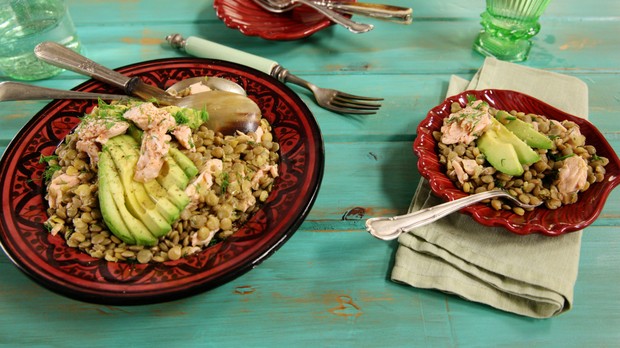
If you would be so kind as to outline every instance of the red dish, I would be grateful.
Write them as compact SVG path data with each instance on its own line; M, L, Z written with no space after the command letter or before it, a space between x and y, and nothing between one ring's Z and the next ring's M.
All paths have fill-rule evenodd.
M412 147L419 158L417 166L423 177L429 180L432 191L438 196L448 201L457 199L467 195L453 184L446 175L437 155L437 143L431 132L440 130L444 118L449 116L451 102L458 102L463 106L468 102L467 96L471 95L490 104L494 108L506 110L514 110L544 115L551 119L572 121L579 125L581 132L586 138L586 143L595 146L598 155L609 158L610 162L607 166L604 181L592 185L587 191L579 193L579 201L575 204L563 206L555 211L542 207L537 208L520 216L509 211L497 211L484 204L476 204L460 210L472 216L475 221L487 226L501 226L516 234L525 235L533 233L555 236L582 229L593 223L600 214L607 198L613 189L620 184L620 161L613 149L596 127L586 120L566 113L530 96L518 92L503 90L484 90L480 91L467 91L449 98L431 110L417 128L417 136Z
M328 19L314 10L306 6L299 6L289 11L282 13L273 13L266 10L258 5L252 0L214 0L214 6L217 16L230 28L237 29L244 34L250 36L257 36L271 40L293 40L307 37L334 24Z
M0 227L0 244L8 256L22 271L47 288L72 298L101 304L142 304L172 300L195 294L223 284L252 269L268 257L290 238L308 214L318 192L324 169L324 150L320 130L310 111L298 96L286 86L268 75L244 66L222 61L192 58L152 60L117 69L128 76L140 76L145 82L165 88L180 80L196 76L217 76L231 79L243 86L249 95L260 107L263 115L272 125L274 136L281 146L280 153L279 176L265 205L234 235L200 253L175 261L158 264L139 264L115 263L97 259L68 246L60 235L52 236L42 225L47 219L44 186L41 179L45 165L38 163L41 155L49 155L69 132L78 124L79 118L92 109L98 101L57 100L50 103L30 120L6 149L0 162L2 217ZM119 93L119 91L91 79L74 89L90 92Z

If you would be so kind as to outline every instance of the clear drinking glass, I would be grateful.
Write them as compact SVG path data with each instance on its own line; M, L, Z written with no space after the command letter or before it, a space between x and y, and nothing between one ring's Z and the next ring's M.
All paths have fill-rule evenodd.
M35 46L44 41L54 41L79 52L80 44L71 18L68 12L66 4L63 0L0 0L0 71L3 76L21 80L37 80L47 78L59 73L63 70L36 59L34 52Z
M502 60L515 62L526 60L532 45L531 38L539 32L540 28L539 19L551 0L486 0L486 11L481 14L481 23L483 28L474 43L474 49L486 56L492 56Z

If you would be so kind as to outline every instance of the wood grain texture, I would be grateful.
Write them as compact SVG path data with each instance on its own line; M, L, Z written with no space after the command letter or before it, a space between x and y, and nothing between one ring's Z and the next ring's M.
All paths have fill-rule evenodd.
M471 49L485 1L418 2L395 0L388 3L414 8L414 24L402 26L370 19L377 29L359 36L335 26L302 40L278 42L247 36L226 27L217 17L210 1L133 1L68 0L69 7L84 47L84 54L104 65L114 68L145 60L185 56L165 45L163 38L170 33L200 36L276 60L296 74L319 85L341 89L356 94L376 95L386 98L379 115L347 118L317 107L308 91L292 87L311 108L322 130L325 141L326 163L324 178L316 203L300 229L282 248L255 269L237 279L211 291L182 300L154 305L121 307L96 305L71 300L40 287L16 268L4 253L0 253L0 346L78 347L86 345L99 347L134 346L237 347L243 345L255 347L299 346L304 347L388 347L427 346L431 347L508 346L550 347L617 346L620 341L620 218L620 190L613 191L599 219L584 232L573 310L555 318L540 321L509 314L436 291L408 287L389 281L396 244L375 240L363 230L366 217L405 213L420 177L412 147L417 125L444 97L450 75L471 78L484 59ZM530 58L523 65L571 75L586 81L590 91L590 120L602 131L617 153L620 149L620 83L620 35L620 1L603 0L591 3L569 0L552 2L541 20L542 32L536 37ZM15 134L47 101L3 102L0 106L0 154L4 151ZM87 80L75 73L65 72L54 78L33 83L40 86L69 89Z

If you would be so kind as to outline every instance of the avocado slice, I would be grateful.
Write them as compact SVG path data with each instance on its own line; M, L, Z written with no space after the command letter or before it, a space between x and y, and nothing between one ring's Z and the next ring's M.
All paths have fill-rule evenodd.
M135 125L136 124L131 123L127 130L126 134L130 135L132 138L136 140L136 142L141 143L143 134L143 131Z
M157 181L165 188L169 190L171 186L175 186L183 191L189 183L189 179L183 170L169 154L163 159L165 160L164 165L160 174L157 178Z
M162 215L160 211L149 197L143 185L140 183L133 181L134 190L134 195L129 195L130 198L126 201L132 205L128 205L130 212L132 207L143 205L141 207L150 206L153 208L143 209L142 215L138 215L140 218L149 229L152 234L157 238L162 237L172 230L171 222L167 221L175 217L174 221L178 216L178 210L174 209L173 213L167 211L166 216Z
M176 148L170 147L169 154L184 172L189 179L191 179L197 175L199 171L191 159L190 159L184 154Z
M168 199L168 192L155 180L150 180L142 184L146 192L151 201L155 204L155 206L161 215L166 219L169 224L171 224L179 218L180 214L182 208L176 205L175 203Z
M536 162L540 160L540 155L529 146L523 141L510 131L501 123L497 119L492 119L492 129L496 131L499 139L503 142L513 145L520 163L528 165Z
M495 117L509 130L529 146L534 148L545 149L552 149L553 145L553 141L545 135L535 130L532 125L519 119L505 111L501 110L497 112Z
M98 167L99 187L99 197L100 207L104 221L112 233L127 244L134 244L150 246L157 242L157 238L154 237L143 223L129 212L125 204L123 188L121 181L113 161L108 152L101 151Z
M189 198L185 192L175 184L173 180L167 179L160 177L158 177L155 181L166 191L168 195L168 199L181 211L186 207L189 202Z
M504 141L500 137L493 127L483 133L477 140L477 145L480 150L485 156L487 161L496 169L506 174L514 176L519 176L523 174L524 170L513 145Z
M134 171L139 157L139 148L137 143L131 136L125 135L119 135L108 140L103 150L110 154L118 171L121 183L124 189L125 202L128 209L135 217L139 218L154 236L158 238L166 234L172 229L171 224L166 221L170 219L161 215L155 204L149 197L143 184L133 180ZM169 214L173 216L178 213L176 210Z
M112 190L110 182L110 176L117 175L113 169L109 162L111 159L107 153L102 152L99 157L98 175L99 181L99 189L98 194L101 213L104 221L112 233L124 242L128 244L136 244L135 238L134 238L121 215L121 213L117 207L111 191Z

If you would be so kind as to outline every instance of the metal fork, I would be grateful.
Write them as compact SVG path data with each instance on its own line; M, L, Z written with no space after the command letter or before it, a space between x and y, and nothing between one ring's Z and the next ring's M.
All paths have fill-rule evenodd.
M312 92L318 105L324 108L338 113L347 114L374 114L382 105L376 102L384 100L379 98L360 96L345 93L337 90L319 87L297 76L292 74L286 69L279 65L277 65L270 74L282 82L289 82L305 88Z
M331 111L343 114L355 114L359 115L370 114L374 114L381 106L378 102L384 99L354 95L331 89L321 88L292 74L276 62L265 58L248 53L200 38L191 36L186 39L179 34L167 35L166 39L172 47L183 50L189 54L198 57L232 61L249 66L272 76L284 83L289 82L306 88L312 92L318 105Z

